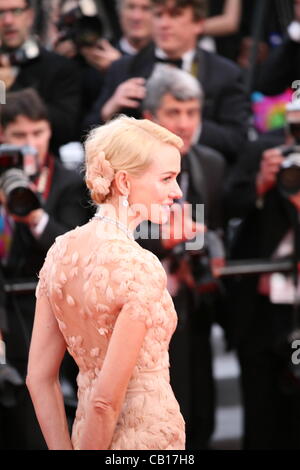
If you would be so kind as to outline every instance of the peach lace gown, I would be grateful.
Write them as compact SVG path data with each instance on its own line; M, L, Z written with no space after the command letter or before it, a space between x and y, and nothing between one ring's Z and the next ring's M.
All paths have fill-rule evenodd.
M49 251L40 275L37 296L47 294L54 315L67 344L67 348L79 367L78 382L78 406L72 432L72 442L75 449L79 449L80 436L85 417L86 406L89 402L93 387L102 366L118 314L123 309L127 309L132 319L145 322L148 329L132 374L110 446L111 450L140 449L185 449L185 424L169 382L169 361L168 348L171 337L177 325L177 317L172 300L166 288L166 273L156 256L128 238L117 226L93 219L88 224L77 228L59 237Z

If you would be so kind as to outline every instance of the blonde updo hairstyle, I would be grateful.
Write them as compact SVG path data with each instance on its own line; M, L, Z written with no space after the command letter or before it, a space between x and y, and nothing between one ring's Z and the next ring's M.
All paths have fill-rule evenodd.
M150 165L152 161L151 156L155 147L159 143L171 144L179 150L183 144L181 138L157 124L145 119L139 120L121 115L115 119L90 131L85 142L86 174L86 183L90 191L92 200L97 204L102 203L112 195L112 184L116 172L120 170L128 171L128 173L137 176L143 173Z

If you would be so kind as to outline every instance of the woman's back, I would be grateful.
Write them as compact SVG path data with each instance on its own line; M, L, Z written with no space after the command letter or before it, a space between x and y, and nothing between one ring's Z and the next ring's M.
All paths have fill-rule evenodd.
M164 449L184 448L184 424L176 401L169 385L169 367L168 346L177 321L172 301L166 289L166 275L160 263L153 254L143 249L135 242L128 239L125 234L115 226L94 219L84 226L76 229L58 238L49 252L41 274L40 289L46 290L52 310L56 318L70 353L74 358L80 370L78 378L79 402L73 430L73 446L78 447L81 429L84 422L86 405L93 390L93 385L100 374L116 321L121 312L127 312L133 321L132 328L138 320L146 325L147 331L130 380L111 446L114 449L135 449L139 448Z

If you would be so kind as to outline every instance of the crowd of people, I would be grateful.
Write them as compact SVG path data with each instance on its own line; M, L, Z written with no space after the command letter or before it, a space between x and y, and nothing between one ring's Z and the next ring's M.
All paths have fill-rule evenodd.
M71 170L64 165L67 144L77 142L80 149L88 131L114 121L120 114L140 120L151 121L149 133L163 143L154 125L161 126L181 139L182 145L168 137L181 154L181 170L177 179L179 187L174 190L174 216L160 227L155 220L141 218L136 241L159 258L167 275L167 285L177 312L178 324L169 346L171 385L185 421L186 449L209 449L214 430L216 401L212 365L211 331L215 322L224 329L228 349L236 351L241 371L240 383L243 409L243 449L300 449L300 376L292 360L293 342L298 336L300 317L297 301L297 268L300 256L299 239L300 183L300 100L298 96L300 40L300 0L277 1L278 15L266 0L265 17L255 26L255 17L261 3L244 0L118 0L114 2L65 0L35 2L31 0L0 0L0 79L6 89L6 102L0 105L0 269L0 449L45 449L46 445L38 424L25 382L36 301L35 286L46 255L57 237L88 222L96 213L85 185L85 174L77 160ZM291 89L290 100L284 106L284 126L261 133L253 124L253 91L272 96L282 93ZM57 338L58 355L34 343L33 358L45 350L55 365L61 360L60 382L67 411L67 422L61 426L72 426L77 399L77 368ZM257 266L251 273L223 278L224 267L232 262ZM188 250L186 242L198 234L204 236L204 247ZM174 411L179 434L171 443L182 448L181 422ZM291 260L289 272L281 271L277 261ZM77 345L67 348L74 358L80 357ZM112 442L123 442L122 425ZM75 436L79 439L80 424L77 416ZM32 384L37 381L31 364ZM142 153L142 144L137 141L137 152ZM201 205L205 207L200 216L196 209ZM142 296L151 295L141 286ZM271 262L277 262L276 269L270 269ZM60 322L59 307L54 314ZM128 248L128 264L133 255ZM77 266L71 259L65 265ZM70 445L64 433L61 440ZM178 238L179 226L185 228ZM127 445L135 445L129 436ZM85 393L79 386L79 397Z

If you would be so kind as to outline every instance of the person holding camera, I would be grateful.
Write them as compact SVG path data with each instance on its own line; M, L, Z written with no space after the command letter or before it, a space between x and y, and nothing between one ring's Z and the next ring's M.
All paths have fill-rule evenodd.
M116 5L116 9L122 33L121 38L117 40L113 40L111 45L106 39L102 39L99 43L93 47L82 48L81 52L89 64L102 71L106 71L114 61L119 59L123 56L134 56L141 50L148 45L152 38L152 23L151 0L117 0Z
M32 5L32 0L0 0L0 80L5 82L7 91L16 91L33 86L47 105L53 133L51 145L56 151L60 146L74 139L78 124L78 114L80 99L80 81L77 68L72 62L61 56L42 47L31 34L34 18L34 11Z
M242 218L231 243L230 258L236 260L252 260L252 263L272 262L278 264L282 260L291 260L292 272L270 272L265 265L255 275L236 278L229 283L231 306L230 334L232 344L237 350L241 368L241 385L243 397L244 423L244 449L300 449L299 425L300 421L300 391L299 372L292 360L293 348L293 339L297 338L299 323L295 283L298 284L299 236L300 185L299 172L300 159L299 144L300 101L287 104L287 125L285 141L278 137L276 147L274 137L267 135L249 144L231 176L226 192L226 204L229 216Z
M134 117L141 117L141 103L145 95L146 80L150 77L156 63L169 63L190 73L199 80L204 90L205 97L203 107L203 115L202 130L199 142L215 149L223 154L228 162L234 162L238 156L238 152L246 137L249 114L249 104L242 81L242 76L238 67L232 62L222 57L204 50L198 47L199 36L203 33L205 13L205 2L201 0L151 0L152 14L153 42L133 57L124 57L113 63L107 73L105 82L102 92L84 121L87 128L100 122L105 122L121 112Z
M202 122L203 91L198 81L188 73L166 64L157 64L152 75L147 81L145 98L142 105L144 117L158 123L182 138L184 144L181 150L182 160L182 169L178 179L183 195L182 200L173 207L169 224L162 227L159 240L139 240L142 246L152 251L160 257L168 274L168 287L174 301L178 315L178 326L170 345L170 369L171 383L186 421L187 449L205 449L209 447L209 440L214 430L214 409L215 405L210 338L211 327L215 317L215 309L219 295L218 282L211 270L222 263L223 252L214 252L215 243L221 244L217 231L222 225L221 201L225 168L225 159L217 151L195 143L201 130ZM203 222L208 232L204 235L204 249L190 247L185 242L196 237L199 229L203 234ZM204 216L198 209L204 205ZM211 245L207 246L210 239Z
M111 46L109 49L108 42L103 38L104 32L104 23L99 15L94 1L62 0L51 5L52 11L48 20L48 30L50 30L50 34L48 38L49 48L52 48L56 53L69 59L75 64L78 69L80 76L80 109L79 132L81 135L81 122L83 118L89 110L102 88L104 80L105 71L104 62L114 60L120 57L120 53ZM110 51L103 51L103 62L95 64L96 51L100 55L104 47Z
M38 274L48 250L57 236L88 221L91 214L88 208L87 196L83 180L76 172L65 169L49 150L49 144L51 136L51 126L46 107L34 89L27 89L19 92L7 94L6 105L1 105L1 137L3 143L0 147L0 174L1 216L0 220L1 236L5 243L1 247L1 267L6 284L15 286L15 289L7 291L5 301L5 308L8 324L7 331L3 336L6 347L6 357L8 365L13 366L24 380L26 372L29 346L35 306L35 298L34 289ZM3 447L19 449L41 449L44 445L35 420L33 410L27 392L23 389L15 405L11 409L0 406L0 422L5 430Z
M151 39L151 11L150 0L117 0L116 5L116 9L122 33L120 39L113 38L111 43L103 36L104 28L101 19L98 15L97 9L94 0L88 2L82 1L62 1L56 13L57 21L56 20L57 37L53 40L55 49L57 52L70 58L74 58L78 53L84 57L87 63L100 72L105 72L115 60L119 59L123 55L134 55L149 43Z
M91 0L89 2L83 1L68 1L62 2L56 13L56 37L53 41L52 46L56 52L74 60L79 67L81 74L82 92L81 115L84 116L88 113L102 90L106 72L113 62L125 55L133 56L151 41L151 15L150 0L118 0L116 8L122 33L121 39L112 38L111 42L106 39L105 24L98 13L95 2Z

